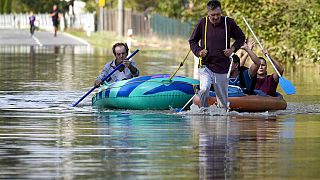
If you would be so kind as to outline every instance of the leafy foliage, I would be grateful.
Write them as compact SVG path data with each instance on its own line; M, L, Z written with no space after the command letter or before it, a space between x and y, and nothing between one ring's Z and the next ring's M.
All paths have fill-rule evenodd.
M144 11L151 8L153 9L158 5L158 1L152 0L133 0L131 1L126 1L126 7L128 7L138 11Z
M0 0L0 14L3 14L4 11L3 10L5 0Z
M181 14L186 8L188 4L188 1L186 0L161 0L163 1L159 1L158 4L157 10L163 14L169 17L180 18L181 16Z
M320 62L320 12L320 0L307 0L303 1L297 0L226 0L221 1L223 13L235 19L247 36L252 36L241 17L245 17L254 30L260 41L269 51L272 56L282 61L299 63ZM206 2L195 0L190 0L189 3L193 3L194 5L192 9L188 9L183 12L180 18L189 20L195 23L202 17L206 15Z
M232 17L244 31L247 36L252 36L242 19L242 16L246 18L252 27L262 43L269 51L272 56L283 61L289 61L297 63L320 62L320 0L229 0L221 0L223 14ZM131 0L125 1L125 7L139 11L152 11L172 18L181 19L184 21L188 21L195 25L201 17L206 16L206 5L208 1L198 0ZM10 12L18 13L32 11L36 13L43 13L51 11L54 2L59 3L60 8L65 7L67 2L58 0L0 0L0 13ZM88 4L87 9L92 11L97 9L97 5L96 0L81 0ZM106 0L107 8L116 8L118 0ZM11 4L12 8L9 7Z
M3 11L3 12L7 14L11 13L11 2L12 4L11 0L4 0Z

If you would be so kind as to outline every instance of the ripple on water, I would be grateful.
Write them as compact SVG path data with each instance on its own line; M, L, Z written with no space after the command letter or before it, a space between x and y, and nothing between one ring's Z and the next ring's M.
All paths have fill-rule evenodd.
M226 112L222 109L215 108L217 107L215 106L211 106L208 108L202 109L197 106L193 104L190 106L190 110L186 110L177 114L195 115L199 115L220 116L271 116L284 115L305 114L316 114L320 113L320 104L316 104L296 103L288 103L286 110L269 111L261 112L238 112L234 111Z
M87 96L84 100L79 103L77 107L71 107L72 103L79 100L79 98L83 96L84 92L80 91L75 92L73 91L0 91L0 110L5 111L18 111L27 112L50 113L55 113L59 114L77 112L91 112L102 111L91 107L91 95ZM220 111L217 108L211 107L205 111L200 111L200 109L195 106L191 106L191 110L185 111L177 114L193 115L200 114L204 115L219 116L249 116L273 116L280 115L301 114L320 113L320 104L306 103L288 102L287 110L271 111L261 112L255 113L241 112L241 113L233 111L227 113ZM171 109L170 111L160 111L163 113L171 113L176 114L175 110Z

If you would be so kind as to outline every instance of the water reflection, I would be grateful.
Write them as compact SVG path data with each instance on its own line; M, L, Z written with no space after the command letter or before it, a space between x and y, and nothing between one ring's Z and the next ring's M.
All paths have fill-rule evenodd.
M13 54L17 55L22 54L27 54L32 51L36 52L38 54L53 54L59 50L59 48L69 49L73 51L74 54L93 54L95 53L95 49L94 49L90 46L67 46L69 45L63 46L53 46L49 45L43 46L36 46L30 45L32 46L16 45L1 45L0 48L0 53L3 54Z
M190 142L189 125L184 117L175 115L146 113L142 114L120 113L101 113L98 122L101 129L99 132L104 135L101 143L106 147L101 158L105 159L104 164L107 168L103 170L109 172L106 174L111 174L116 175L115 172L121 172L123 178L130 177L134 174L135 179L151 177L156 179L170 177L170 178L197 177L195 169L196 165L196 160L194 156L194 150ZM165 167L170 164L170 168Z
M30 46L30 54L29 52L30 56L30 60L34 62L35 57L35 53L36 53L35 51L35 47L34 46Z
M270 166L270 162L277 160L277 154L269 153L272 151L277 152L273 143L277 143L279 136L279 128L275 119L275 117L269 117L264 120L250 117L240 117L236 118L219 116L217 117L193 116L191 120L194 136L195 143L198 143L199 149L199 173L200 179L228 179L251 178L257 178L258 174L264 173L266 167ZM260 157L268 157L268 160L262 162ZM250 169L251 175L247 170L245 169Z
M267 176L277 178L286 177L295 171L300 166L291 166L307 157L303 148L308 146L307 152L315 155L319 146L319 134L316 130L319 116L314 116L314 123L310 124L314 129L308 128L307 136L304 131L306 126L301 120L305 117L285 117L280 119L275 116L269 117L259 117L203 116L185 116L148 111L120 111L108 110L93 112L89 112L60 109L48 111L23 111L12 112L0 111L0 166L3 178L68 178L75 179L91 177L99 178L146 179L257 179ZM312 164L312 158L317 160L316 156L307 156L311 160L302 162L307 168L303 171L309 171L313 178L317 175L313 171L318 167L319 163ZM298 178L304 175L297 175ZM309 138L306 142L305 137Z

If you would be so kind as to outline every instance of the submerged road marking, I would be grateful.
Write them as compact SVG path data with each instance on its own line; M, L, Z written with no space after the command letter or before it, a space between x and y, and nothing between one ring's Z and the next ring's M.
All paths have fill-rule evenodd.
M32 37L36 42L39 46L43 46L43 45L39 40L39 39L34 36L32 36Z

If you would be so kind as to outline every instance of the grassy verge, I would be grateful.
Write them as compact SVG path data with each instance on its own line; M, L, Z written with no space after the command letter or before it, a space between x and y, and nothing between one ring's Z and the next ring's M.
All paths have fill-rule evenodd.
M132 49L136 49L137 48L152 52L157 51L176 52L181 51L186 52L189 48L188 39L176 38L169 39L167 38L161 38L153 36L144 37L140 36L133 36L132 39ZM97 32L91 33L91 36L87 36L86 32L81 31L77 30L70 30L70 29L66 31L66 32L83 39L90 43L93 47L107 49L107 50L111 49L112 45L117 42L127 42L127 37L120 37L114 32L102 31L104 32Z

